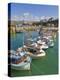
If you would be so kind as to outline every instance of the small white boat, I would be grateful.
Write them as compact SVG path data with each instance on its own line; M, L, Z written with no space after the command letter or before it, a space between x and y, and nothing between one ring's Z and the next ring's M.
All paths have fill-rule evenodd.
M52 36L48 36L47 38L46 36L44 37L47 41L47 44L49 47L53 47L54 46L54 42L53 41Z
M41 46L41 49L48 49L49 48L47 44L45 44Z
M12 69L21 70L30 70L31 58L25 54L27 53L25 52L19 52L18 54L18 51L15 55L15 53L11 53L10 57L11 59L11 63L10 64Z
M20 62L22 63L16 64L12 64L11 62L11 68L17 70L30 70L30 68L31 58L29 57L25 58L28 60L24 61Z
M48 42L48 46L51 47L55 46L54 45L54 43L55 42L52 41Z
M44 36L43 39L49 40L53 40L52 37L53 36Z
M54 45L54 43L52 43L51 42L50 47L53 47Z
M38 59L46 55L45 51L41 49L41 50L38 51L37 49L36 51L33 49L28 50L30 49L27 50L30 52L26 53L34 59Z
M31 54L31 56L33 59L37 59L45 56L46 54L44 50L39 50L41 51L37 54Z
M33 43L32 45L31 43L31 46L36 47L38 46L37 43Z
M37 43L40 44L44 45L46 43L41 40L38 40Z
M51 36L45 36L42 38L50 39L53 37Z
M47 44L44 44L46 43L41 40L40 40L36 42L39 44L41 44L40 48L41 46L41 49L48 49L49 48Z
M20 47L16 50L19 52L20 51L21 52L22 51L22 47Z

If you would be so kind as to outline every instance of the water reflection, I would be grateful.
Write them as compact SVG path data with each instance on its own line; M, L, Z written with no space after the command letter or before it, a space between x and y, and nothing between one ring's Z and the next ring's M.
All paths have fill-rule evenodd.
M16 33L11 33L11 38L15 38L16 37Z

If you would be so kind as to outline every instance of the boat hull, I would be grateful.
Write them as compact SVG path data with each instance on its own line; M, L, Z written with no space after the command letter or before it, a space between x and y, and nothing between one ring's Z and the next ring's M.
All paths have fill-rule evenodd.
M25 63L25 64L21 66L17 66L11 65L11 68L17 70L30 70L30 63Z
M53 47L54 45L54 43L53 43L49 45L49 47Z
M31 62L32 59L28 56L27 57L27 61L24 62L24 61L18 64L15 64L11 63L11 69L20 70L30 70L30 66Z
M43 57L47 54L44 53L43 54L35 55L31 55L32 59L38 59Z
M45 56L46 54L44 50L43 52L37 55L36 55L32 53L28 53L28 55L32 57L32 59L38 59Z
M54 46L54 42L52 42L48 43L49 48L50 47L53 47Z
M45 50L49 48L50 47L46 46L42 45L41 48L41 49Z

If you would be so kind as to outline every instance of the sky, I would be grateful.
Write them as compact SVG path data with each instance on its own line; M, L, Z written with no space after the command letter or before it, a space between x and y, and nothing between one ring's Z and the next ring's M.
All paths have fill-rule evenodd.
M19 20L17 21L22 20L29 20L27 21L33 20L31 21L35 20L38 21L45 18L48 19L51 17L58 18L58 6L50 5L43 5L37 4L39 5L35 4L26 4L16 3L12 3L10 4L11 8L11 12L10 10L11 16L11 20ZM8 7L8 11L9 13L9 9Z

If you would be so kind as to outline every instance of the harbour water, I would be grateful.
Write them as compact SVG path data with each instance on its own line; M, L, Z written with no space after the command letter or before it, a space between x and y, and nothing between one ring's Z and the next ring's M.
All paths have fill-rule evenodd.
M41 59L38 59L34 60L36 59L32 60L31 66L31 70L28 71L24 70L17 70L11 69L11 76L27 76L40 75L45 75L54 74L58 74L58 35L55 40L54 38L54 47L52 48L48 48L46 51L46 56L39 58ZM17 34L13 34L11 37L11 49L15 50L23 45L24 38L23 40L24 36L24 33L15 33ZM31 38L36 38L34 37L38 36L37 32L31 32L31 35L29 35L33 37Z

